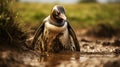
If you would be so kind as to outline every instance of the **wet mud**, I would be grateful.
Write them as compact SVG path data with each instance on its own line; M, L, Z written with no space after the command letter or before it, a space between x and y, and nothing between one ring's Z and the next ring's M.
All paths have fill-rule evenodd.
M94 37L84 33L89 32L85 30L76 30L77 34L80 45L81 51L79 52L67 52L53 53L49 53L43 54L38 51L35 51L31 50L27 47L23 45L19 46L15 46L8 44L0 44L0 67L120 67L120 39L118 37L112 36L111 38L107 37L102 38L94 36ZM29 45L31 43L32 39L32 34L29 40L28 38L26 41L26 44ZM20 43L16 45L23 44L24 43Z

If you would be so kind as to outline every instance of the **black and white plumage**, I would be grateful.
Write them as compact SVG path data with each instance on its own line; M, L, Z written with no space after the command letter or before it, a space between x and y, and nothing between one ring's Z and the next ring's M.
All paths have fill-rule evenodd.
M80 48L79 43L76 36L74 31L67 20L66 21L65 10L63 7L64 6L57 5L55 6L54 6L51 13L48 17L44 19L42 23L39 27L36 32L32 43L32 47L35 49L37 49L41 51L42 52L57 52L67 50L76 51L80 51Z

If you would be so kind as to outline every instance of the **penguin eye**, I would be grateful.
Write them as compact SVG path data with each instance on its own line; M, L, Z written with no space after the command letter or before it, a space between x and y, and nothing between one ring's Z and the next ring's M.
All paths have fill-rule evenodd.
M55 15L57 16L61 13L57 11Z

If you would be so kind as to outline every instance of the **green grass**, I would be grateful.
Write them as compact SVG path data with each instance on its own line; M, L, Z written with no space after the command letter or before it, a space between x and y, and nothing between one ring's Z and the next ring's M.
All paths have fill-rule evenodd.
M85 28L96 25L96 24L103 23L108 23L115 27L120 27L120 4L94 4L92 3L88 4L82 3L84 4L61 4L65 7L66 11L66 14L68 19L72 25L73 26L76 28ZM49 4L33 3L17 3L16 6L18 7L19 13L22 17L21 18L25 24L26 23L39 24L41 22L42 22L43 19L50 14L52 7L56 4Z

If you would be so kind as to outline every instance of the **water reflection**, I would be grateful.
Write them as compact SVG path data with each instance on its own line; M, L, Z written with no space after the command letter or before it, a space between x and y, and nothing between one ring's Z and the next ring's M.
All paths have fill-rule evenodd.
M74 65L72 64L76 65L77 61L78 63L80 59L80 53L64 52L65 53L61 52L63 53L55 54L49 54L49 56L41 56L39 60L40 63L43 64L45 63L46 65L46 67L58 67L59 64L59 67L64 67L69 66L67 67L72 66Z
M97 54L99 55L95 54L95 55L93 54L89 55L91 54L86 55L88 54L81 54L78 52L79 53L75 52L63 52L59 53L53 54L43 55L39 56L41 57L36 57L36 56L31 58L27 57L24 57L24 63L28 65L30 65L34 67L94 67L98 66L96 67L101 67L110 60L117 58L119 57L115 57L115 56L111 54L112 55L108 54L110 55L103 55Z

